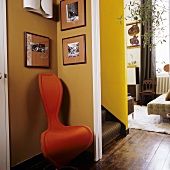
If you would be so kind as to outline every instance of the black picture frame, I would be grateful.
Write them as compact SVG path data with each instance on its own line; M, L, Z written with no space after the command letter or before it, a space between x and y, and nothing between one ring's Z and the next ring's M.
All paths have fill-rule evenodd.
M48 37L32 33L28 32L24 32L24 41L25 51L24 49L25 55L25 67L50 67L50 39Z

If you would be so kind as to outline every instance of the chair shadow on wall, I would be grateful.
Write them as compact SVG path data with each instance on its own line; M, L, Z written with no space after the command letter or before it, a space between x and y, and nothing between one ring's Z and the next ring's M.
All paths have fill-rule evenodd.
M59 115L59 117L63 123L65 125L69 125L70 123L69 119L70 117L69 115L70 111L70 96L69 91L67 86L62 79L61 81L63 88L63 96L62 100L61 107ZM65 114L62 114L63 113Z

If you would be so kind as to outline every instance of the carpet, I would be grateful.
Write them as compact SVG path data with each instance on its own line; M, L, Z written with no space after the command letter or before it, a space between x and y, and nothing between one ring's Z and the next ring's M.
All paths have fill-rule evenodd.
M129 128L139 129L143 130L156 132L170 134L170 121L167 119L163 120L160 115L148 115L147 110L147 106L144 106L134 105L134 119L132 119L132 115L129 115L128 118L128 122Z

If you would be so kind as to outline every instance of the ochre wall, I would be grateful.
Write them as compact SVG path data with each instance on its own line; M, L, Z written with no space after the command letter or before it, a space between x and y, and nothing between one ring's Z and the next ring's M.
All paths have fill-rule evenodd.
M11 166L16 165L16 164L36 155L41 152L40 140L40 136L43 131L47 128L47 124L46 117L41 100L39 93L37 77L38 73L49 73L53 72L57 74L57 49L56 51L57 41L56 22L52 20L43 18L42 16L32 13L28 12L23 9L23 0L19 0L15 1L9 0L11 1L7 1L7 8L8 40L8 55L9 97L9 107L10 127L11 161ZM51 41L50 55L51 67L49 68L26 68L24 65L24 33L25 31L49 37Z
M23 1L21 0L16 1L8 1L7 6L8 28L8 54L9 98L10 133L11 155L11 164L12 166L29 158L41 152L40 139L40 135L47 127L47 123L45 114L39 93L37 78L38 73L49 73L53 72L57 74L58 69L58 75L63 82L64 90L63 102L61 114L66 114L64 121L69 124L74 125L88 125L93 131L93 100L92 77L91 26L91 1L86 1L86 26L65 31L61 31L60 26L60 20L57 24L57 30L56 27L56 22L42 17L33 13L28 12L23 9ZM119 16L123 13L123 2L119 2L119 0L106 2L103 0L100 1L101 9L101 54L102 86L102 104L107 107L107 109L114 113L120 120L127 125L127 107L126 100L127 96L125 68L124 47L123 26L115 22L115 18ZM51 50L50 54L51 64L51 68L26 68L24 65L24 33L25 31L46 36L51 39ZM82 34L86 34L86 64L69 65L65 66L63 64L62 47L62 39ZM60 0L56 0L58 7ZM68 115L70 119L66 119Z
M91 48L92 44L91 39L91 1L86 1L86 26L78 28L62 31L61 30L60 25L61 21L57 23L57 35L58 67L58 75L62 80L65 85L64 88L64 97L63 101L62 114L68 114L69 116L67 120L64 121L67 123L73 125L86 125L90 127L93 131L93 100L92 77L92 53ZM67 65L63 66L62 39L65 38L80 35L82 34L86 34L86 63L84 64ZM61 0L57 0L58 5L60 1Z
M112 113L128 127L127 112L127 91L126 74L125 53L124 32L124 24L122 19L122 25L115 19L120 17L124 12L124 0L118 0L110 1L100 0L100 18L101 44L101 76L102 98L102 105Z

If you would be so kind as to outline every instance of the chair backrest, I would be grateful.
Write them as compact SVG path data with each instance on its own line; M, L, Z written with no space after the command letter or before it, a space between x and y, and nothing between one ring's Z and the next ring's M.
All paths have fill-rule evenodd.
M156 84L155 80L149 79L148 80L144 80L143 83L143 90L150 90L155 91Z
M39 85L40 93L44 107L46 114L48 122L48 128L55 128L58 126L62 125L59 120L58 117L59 112L61 104L62 99L63 91L62 85L60 79L54 74L39 74L38 79L39 77Z

